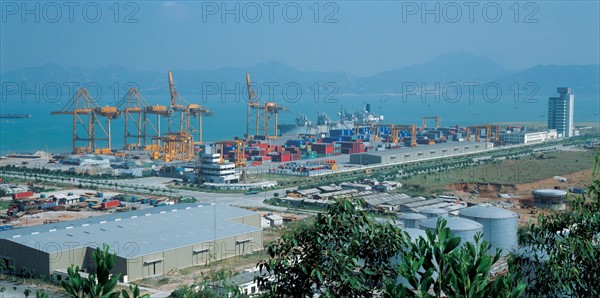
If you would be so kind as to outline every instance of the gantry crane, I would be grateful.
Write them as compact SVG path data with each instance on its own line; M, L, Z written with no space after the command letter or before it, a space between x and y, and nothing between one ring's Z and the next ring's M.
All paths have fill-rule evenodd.
M492 134L493 132L494 138L494 143L499 143L500 139L499 137L500 131L500 126L494 125L486 124L484 125L480 125L470 126L466 127L466 131L467 135L466 137L466 141L470 142L471 138L472 130L475 134L475 141L480 143L481 137L481 130L485 130L485 136L486 134L485 141L490 143Z
M141 96L135 87L131 87L122 99L118 102L117 107L124 116L124 149L129 150L144 148L141 146L145 146L146 134L143 122L145 121L143 113L148 104L146 100ZM132 143L129 142L130 139L134 139Z
M110 152L111 145L110 132L110 119L115 118L118 114L116 107L99 107L96 102L85 88L80 88L61 110L57 111L51 112L52 115L65 114L73 115L72 130L72 143L73 153L106 153ZM103 141L107 141L107 147L103 148L97 148L97 141ZM99 115L107 118L107 130L102 124L99 119ZM85 136L78 136L78 127L82 128L85 132ZM96 126L100 127L103 135L99 137L96 134ZM84 147L77 147L82 141L86 144Z
M117 118L120 114L116 107L112 106L105 106L103 107L98 107L94 108L94 111L91 116L95 118L101 116L106 118L106 128L100 123L102 122L97 121L98 127L102 130L104 137L106 135L107 147L103 148L95 148L94 153L99 154L111 154L112 152L111 123L111 119ZM105 140L100 138L96 138L96 140ZM95 135L95 128L94 133Z
M145 136L143 145L145 150L150 151L156 151L159 149L154 147L154 145L148 145L147 140L148 138L157 137L161 137L161 117L170 117L173 111L169 109L163 105L153 105L151 106L145 106L143 113L143 131ZM151 114L156 116L154 123L150 118ZM151 133L148 132L148 127L150 125Z
M246 143L242 140L235 140L233 141L221 141L215 142L215 150L219 153L220 157L220 162L223 163L225 159L224 158L224 147L229 144L234 144L235 148L235 155L232 161L237 168L243 168L247 166L247 164L243 149Z
M186 126L190 133L194 132L195 130L191 124L190 118L193 117L198 118L198 129L196 130L198 134L198 139L193 143L196 145L201 145L203 142L203 115L208 116L213 116L214 112L207 109L197 104L189 104L186 111L187 117L187 122Z
M172 73L170 70L168 73L168 77L171 99L170 108L174 114L169 117L168 126L168 132L179 131L185 131L191 134L197 131L198 135L197 140L195 144L202 144L202 116L211 116L215 113L202 106L197 104L190 104L175 90ZM191 123L191 118L198 118L198 128L196 129ZM173 125L175 121L179 125Z
M151 155L153 159L163 159L167 161L178 160L185 161L189 161L195 158L194 146L202 143L202 115L213 115L214 113L203 107L197 104L188 104L186 100L178 94L174 86L172 72L168 71L168 79L170 90L170 99L169 112L163 112L163 114L168 116L168 132L163 136L158 135L152 138L152 143L149 149L153 152ZM192 126L191 121L192 116L199 118L199 126L197 130ZM197 141L194 141L193 132L198 132L198 136ZM173 122L177 122L175 126Z
M185 131L180 131L178 132L167 132L164 136L154 137L151 138L152 142L151 146L152 150L151 159L161 159L167 162L174 161L191 161L195 159L195 155L193 137L191 134Z
M441 117L439 116L426 116L422 117L422 128L426 128L426 120L435 120L436 126L436 128L440 128L441 126Z
M256 94L252 89L250 77L250 73L246 73L246 80L248 92L247 119L246 117L246 139L250 139L256 136L264 136L265 139L277 139L278 135L278 112L287 110L283 107L273 102L266 102L262 104ZM274 118L274 124L270 122L273 116ZM269 134L273 130L273 135Z
M416 139L416 125L412 124L405 125L391 124L390 123L391 136L392 134L391 142L395 144L396 143L398 143L399 139L399 134L401 130L408 130L411 135L410 147L415 147L417 146Z
M407 130L411 133L411 138L410 147L417 147L416 138L416 125L412 124L378 124L372 123L368 124L370 135L373 136L373 139L376 143L379 139L379 131L381 127L389 127L391 135L388 141L395 144L399 142L399 133L403 130ZM360 127L365 127L365 125L355 124L354 130L357 135Z

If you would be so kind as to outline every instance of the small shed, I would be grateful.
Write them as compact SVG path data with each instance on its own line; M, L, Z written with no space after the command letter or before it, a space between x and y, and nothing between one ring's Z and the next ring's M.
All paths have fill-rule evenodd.
M282 217L278 215L273 214L265 217L270 223L271 226L278 226L283 225L283 219Z

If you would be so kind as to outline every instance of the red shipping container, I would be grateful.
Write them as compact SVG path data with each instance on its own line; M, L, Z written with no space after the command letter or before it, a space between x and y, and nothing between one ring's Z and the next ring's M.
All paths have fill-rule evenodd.
M12 197L13 199L17 199L26 198L30 197L34 195L34 192L30 191L25 191L27 192L22 192L13 194Z
M113 201L103 202L101 204L101 208L104 209L116 207L121 204L119 200L111 200Z
M263 163L260 161L252 161L251 164L253 166L260 165Z

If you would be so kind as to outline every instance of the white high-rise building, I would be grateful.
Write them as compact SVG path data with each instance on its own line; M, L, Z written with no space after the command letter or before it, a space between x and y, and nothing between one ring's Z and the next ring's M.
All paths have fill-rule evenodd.
M559 97L550 97L548 104L548 129L556 129L557 133L560 137L570 137L574 136L574 124L573 120L574 104L574 96L571 92L571 89L566 87L559 87L557 90Z

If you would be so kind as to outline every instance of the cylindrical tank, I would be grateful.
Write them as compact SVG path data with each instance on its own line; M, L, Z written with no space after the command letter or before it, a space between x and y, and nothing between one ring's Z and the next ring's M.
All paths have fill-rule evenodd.
M41 193L40 198L44 199L42 198L46 198L46 194L42 194Z
M415 228L407 228L405 227L400 229L402 232L406 232L411 239L411 242L416 242L416 240L420 237L427 238L426 232L423 230Z
M142 198L141 201L142 204L146 204L147 203L147 199L146 198Z
M398 215L398 219L404 223L404 227L406 228L417 229L419 228L419 222L423 220L428 218L428 217L422 214L412 213L403 213Z
M532 192L534 197L535 203L538 208L549 209L557 211L565 210L566 202L566 196L567 192L562 190L552 189L537 189Z
M453 217L446 218L447 226L452 232L456 236L461 237L461 246L465 241L474 242L473 236L478 233L482 232L483 226L479 223L465 218ZM420 229L426 230L435 231L438 218L430 218L420 222Z
M426 218L431 218L444 217L444 218L448 217L448 211L440 208L424 208L426 209L422 209L419 213L423 214L424 215L428 217Z
M68 192L68 194L66 195L71 196L75 194L72 192Z
M97 197L101 198L105 195L101 192L98 192L97 195Z
M137 202L137 197L135 196L132 197L132 202Z
M508 210L496 207L479 205L474 207L469 208L459 211L460 217L475 221L483 225L483 239L489 242L492 246L490 253L495 255L496 249L502 249L502 255L507 255L512 250L517 247L517 240L518 218L517 214Z
M155 203L155 199L149 199L149 203L150 205L154 205Z
M86 197L83 197L83 196L79 198L79 202L85 202L86 201Z
M88 207L92 208L95 204L94 202L89 202L88 205Z

